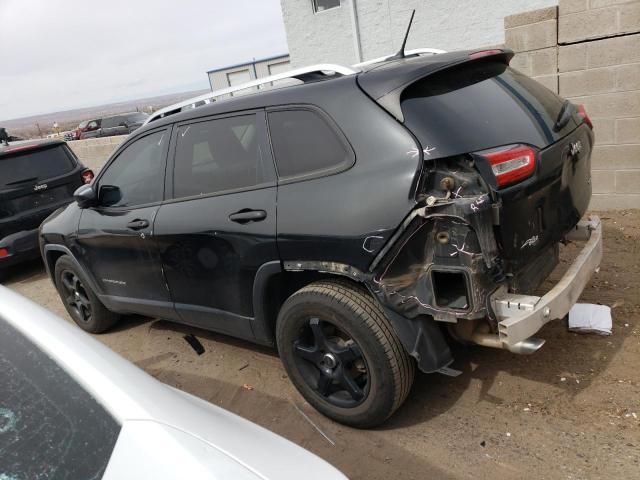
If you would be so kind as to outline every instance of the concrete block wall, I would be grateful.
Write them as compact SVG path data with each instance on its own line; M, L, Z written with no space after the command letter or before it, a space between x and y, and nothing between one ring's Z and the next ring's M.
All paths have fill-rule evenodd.
M127 137L126 135L118 136L90 139L71 141L67 142L67 144L86 167L91 169L96 173L102 168L108 158L115 150Z
M593 195L590 209L640 208L640 0L559 0L559 7L534 11L505 18L505 30L506 46L517 51L511 65L533 77L576 104L583 104L593 121L596 140L592 158L592 177ZM556 44L552 44L553 36L548 25L555 20L557 28Z
M557 35L558 29L558 7L550 7L542 9L521 13L505 17L504 21L505 29L505 45L516 53L512 62L512 66L535 79L558 94L558 77L557 73L558 55Z
M595 209L640 208L640 1L602 0L559 0L559 53L558 66L560 95L584 106L594 122L596 139L592 160L593 197L591 207Z

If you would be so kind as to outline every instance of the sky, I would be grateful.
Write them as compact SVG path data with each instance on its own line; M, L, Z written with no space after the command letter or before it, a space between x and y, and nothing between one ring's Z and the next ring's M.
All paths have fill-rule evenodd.
M212 69L287 52L287 45L279 0L0 0L0 121L39 114L174 93L210 88L206 72Z

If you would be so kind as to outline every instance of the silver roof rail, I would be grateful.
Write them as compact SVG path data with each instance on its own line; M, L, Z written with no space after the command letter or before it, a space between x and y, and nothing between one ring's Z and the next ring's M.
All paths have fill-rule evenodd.
M249 82L234 86L206 93L160 109L150 115L144 123L144 126L150 122L181 111L185 108L194 108L199 103L211 103L218 97L254 87L258 87L276 81L288 79L297 79L301 80L322 78L323 76L327 76L327 72L332 72L339 75L351 75L357 73L357 71L349 67L333 64L318 64L313 66L304 67L273 75L259 78Z
M430 48L417 48L419 49L405 50L404 54L407 56L429 54L435 55L436 54L446 53L446 51L438 49ZM380 57L362 62L352 65L352 68L360 69L362 67L386 61L396 56L398 54L393 54L381 57Z
M144 126L150 122L181 111L187 108L194 108L203 104L213 103L216 98L239 91L268 84L276 81L290 79L298 79L303 81L307 79L316 79L326 77L328 72L341 75L350 75L358 73L365 66L386 61L396 55L392 54L356 64L350 67L334 64L320 64L308 66L269 76L256 79L252 81L203 94L160 109L150 115L144 123ZM405 51L406 56L429 54L447 53L445 50L430 48L420 48Z

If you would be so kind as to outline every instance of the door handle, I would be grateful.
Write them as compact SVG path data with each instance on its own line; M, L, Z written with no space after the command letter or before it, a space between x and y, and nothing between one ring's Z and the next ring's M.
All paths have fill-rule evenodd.
M229 219L234 222L238 223L243 224L251 222L255 222L264 220L267 216L267 212L263 210L256 210L244 209L229 215Z
M146 220L142 219L137 219L130 222L126 225L128 229L135 230L140 230L148 227L150 223Z

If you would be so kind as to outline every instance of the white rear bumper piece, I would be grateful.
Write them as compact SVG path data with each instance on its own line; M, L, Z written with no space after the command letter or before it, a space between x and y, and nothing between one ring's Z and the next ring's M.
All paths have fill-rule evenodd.
M517 345L533 336L537 332L547 323L552 320L564 318L576 302L602 260L602 226L598 217L594 216L578 223L573 231L566 236L567 240L582 241L586 240L586 244L580 253L561 279L551 290L541 297L527 295L505 294L497 294L491 300L491 304L498 319L499 339L503 347L513 351L518 349Z

